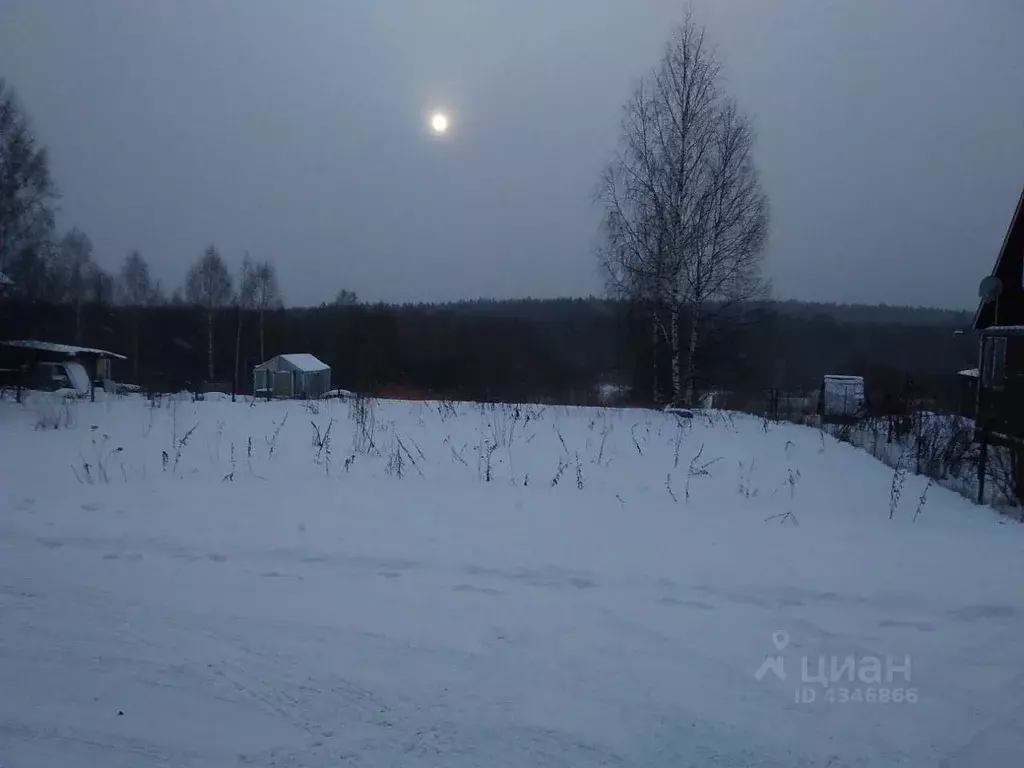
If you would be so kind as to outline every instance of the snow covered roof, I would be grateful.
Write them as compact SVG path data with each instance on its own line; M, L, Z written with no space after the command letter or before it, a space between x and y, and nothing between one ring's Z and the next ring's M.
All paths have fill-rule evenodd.
M976 378L980 377L980 370L975 368L958 371L958 375L967 377Z
M0 286L5 286L14 285L13 281L2 271L0 271Z
M291 354L284 354L280 356L301 371L308 372L316 372L330 369L330 367L312 354L305 353Z
M1003 336L1020 335L1024 335L1024 325L1001 325L999 326L990 326L983 329L983 334L988 335Z
M312 354L304 353L290 353L276 356L300 371L310 373L323 371L331 368ZM255 368L262 368L267 365L268 361Z
M72 357L79 355L93 355L98 357L113 358L127 360L125 356L106 350L34 340L18 340L14 341L5 341L0 343L5 346L36 350Z

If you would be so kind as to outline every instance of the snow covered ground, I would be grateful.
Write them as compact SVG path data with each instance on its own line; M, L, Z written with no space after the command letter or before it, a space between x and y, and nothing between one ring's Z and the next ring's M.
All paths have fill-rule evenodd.
M1024 528L941 488L910 475L900 484L882 463L811 429L710 412L688 422L646 411L333 400L315 404L170 400L153 409L139 396L65 405L39 397L23 405L0 401L0 766L18 766L816 766L1018 766L1024 763Z

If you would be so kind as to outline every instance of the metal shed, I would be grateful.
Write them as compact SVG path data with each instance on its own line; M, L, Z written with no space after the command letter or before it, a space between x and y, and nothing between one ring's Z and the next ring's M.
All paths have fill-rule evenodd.
M318 398L331 389L331 368L312 354L304 353L279 354L253 369L253 391L256 396L282 398Z
M862 418L865 414L865 382L862 376L828 374L823 377L819 398L818 409L824 423L852 423Z

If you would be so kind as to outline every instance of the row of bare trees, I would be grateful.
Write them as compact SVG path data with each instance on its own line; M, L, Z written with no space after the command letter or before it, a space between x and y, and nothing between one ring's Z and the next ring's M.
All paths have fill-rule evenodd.
M108 274L95 262L93 242L81 229L73 228L60 237L56 235L55 212L58 190L51 177L46 149L37 142L28 117L13 90L0 78L0 289L22 298L73 307L75 342L81 342L84 334L84 307L93 304L118 304L131 309L134 374L138 377L141 316L145 308L168 303L162 284L153 275L143 255L136 249L126 256L116 276ZM254 261L247 255L243 259L236 284L227 265L216 248L210 245L188 271L183 287L173 293L170 302L194 305L204 313L207 331L208 376L214 380L214 336L217 317L227 309L234 309L236 330L235 383L237 388L240 349L245 314L255 312L258 316L261 358L265 354L264 331L265 312L282 304L275 267L268 261Z
M238 388L241 341L246 313L255 312L258 318L259 344L261 359L265 357L265 312L283 306L275 265L268 261L253 261L247 253L240 266L236 283L226 262L214 246L209 246L189 268L182 288L174 292L170 303L194 305L203 313L206 329L207 353L207 374L211 382L216 378L214 342L218 317L229 311L235 316L235 335L234 386ZM136 249L125 258L116 281L118 302L131 309L133 336L133 359L137 361L139 356L141 316L145 308L166 303L161 283L151 277L148 263Z
M603 246L598 259L610 292L646 308L649 315L654 367L659 366L658 346L667 345L671 362L672 402L692 404L698 349L707 327L717 319L734 313L736 307L768 293L760 268L768 227L768 205L753 159L754 136L750 121L723 88L721 61L690 11L665 49L658 66L641 80L625 107L620 148L602 176L598 197L605 209ZM656 370L654 400L662 400ZM685 337L680 326L685 318L689 326Z
M258 319L260 358L265 360L265 313L282 305L275 266L268 261L253 261L248 254L244 257L235 287L228 267L215 247L210 246L189 269L185 280L184 295L187 302L201 308L206 318L208 362L208 376L212 382L215 378L214 353L214 338L217 315L225 308L233 308L236 321L234 385L238 390L240 352L244 318L247 312L256 311Z

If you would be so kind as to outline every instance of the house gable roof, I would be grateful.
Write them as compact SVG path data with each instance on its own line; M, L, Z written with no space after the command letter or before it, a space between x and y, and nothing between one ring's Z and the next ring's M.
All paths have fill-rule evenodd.
M1007 276L1020 278L1021 275L1012 276L1015 258L1019 264L1024 261L1024 190L1023 188L1012 219L1008 228L991 274L1003 280L1005 290ZM978 308L975 315L972 327L976 330L982 329L994 322L994 303L980 298Z

